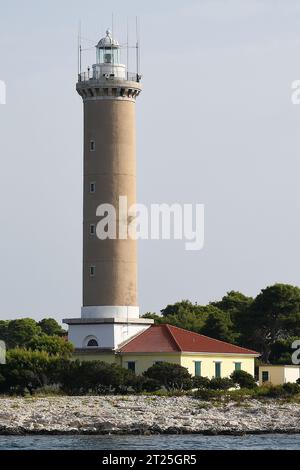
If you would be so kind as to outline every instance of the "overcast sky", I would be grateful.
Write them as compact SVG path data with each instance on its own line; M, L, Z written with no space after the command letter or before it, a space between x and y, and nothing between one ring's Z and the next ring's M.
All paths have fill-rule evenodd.
M97 42L111 24L111 11L115 13L115 34L124 43L128 13L133 28L135 15L139 16L141 25L143 92L137 101L138 201L142 203L205 203L205 246L201 252L187 252L182 241L144 241L139 243L139 293L141 312L158 311L169 303L184 299L203 304L219 298L232 289L255 296L261 288L276 282L300 284L300 265L299 236L300 231L299 174L300 105L291 105L291 82L300 78L300 3L296 0L184 0L120 1L102 2L94 0L2 1L0 16L0 79L7 83L7 105L0 105L0 213L1 223L0 266L0 315L1 319L28 316L38 319L49 315L58 319L80 315L81 299L82 217L82 102L75 90L77 67L77 21L82 20L82 35L89 40L88 47Z

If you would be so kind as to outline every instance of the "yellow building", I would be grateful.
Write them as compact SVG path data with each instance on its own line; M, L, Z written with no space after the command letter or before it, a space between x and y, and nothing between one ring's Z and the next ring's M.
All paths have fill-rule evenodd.
M259 367L259 384L262 385L268 384L277 385L282 385L289 382L294 383L300 378L300 366L294 365L274 365L266 364L268 365L263 365Z
M162 325L153 325L122 344L113 352L87 349L78 351L76 357L82 359L95 359L118 364L133 371L139 375L158 362L170 362L186 367L192 376L201 376L210 378L217 377L229 377L234 370L243 370L254 376L254 359L260 355L256 351L250 350L170 325L164 324Z

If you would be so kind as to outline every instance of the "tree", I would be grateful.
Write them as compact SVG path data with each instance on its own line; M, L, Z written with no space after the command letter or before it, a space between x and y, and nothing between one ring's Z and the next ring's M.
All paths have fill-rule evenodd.
M196 308L197 310L197 305L192 304L189 300L181 300L183 301L177 302L174 304L168 305L163 309L161 311L162 316L165 317L176 315L180 314L180 312L190 312L195 313Z
M168 391L175 390L184 390L192 388L192 379L187 369L183 367L178 364L174 364L165 362L161 362L153 365L148 370L144 372L143 376L156 381L161 387L165 387Z
M42 331L40 327L35 320L28 318L14 320L8 321L7 334L7 344L8 348L26 348L31 340L35 337L41 335Z
M210 305L206 306L200 306L196 304L192 304L190 301L184 300L173 305L169 305L161 311L163 318L161 322L166 323L185 329L198 333L201 333L207 319L210 313L216 309Z
M236 291L230 291L219 301L212 302L211 304L224 312L229 315L232 323L232 329L235 335L235 343L241 345L246 344L247 334L247 328L244 328L244 324L247 317L249 308L253 302L253 298L246 296L240 292Z
M4 341L6 344L8 341L8 329L9 321L5 320L0 320L0 340Z
M248 297L240 292L236 291L230 291L219 301L211 302L211 305L215 306L223 311L234 315L234 314L238 315L244 312L250 306L253 301L253 297Z
M156 325L157 324L164 323L164 319L163 317L156 314L154 313L148 312L143 315L142 314L142 318L149 319L153 319Z
M38 324L44 334L51 336L63 336L67 334L66 330L63 329L54 318L46 318L37 323Z
M237 371L234 371L231 375L230 377L234 383L235 384L239 385L241 389L242 388L252 389L256 387L257 387L257 385L254 377L250 374L245 371L241 370Z
M40 335L42 336L35 336L28 344L28 348L32 350L45 351L50 355L57 355L62 356L66 358L71 356L74 349L73 345L65 339L58 336L49 336L45 334Z
M2 375L5 381L1 383L1 390L10 393L17 393L24 394L27 389L31 394L37 389L51 383L51 371L57 367L58 363L58 359L55 357L50 357L46 352L36 351L30 351L19 349L13 349L8 351L7 356L7 361L5 366L2 370Z
M211 311L205 324L201 331L202 334L212 337L219 340L228 342L232 343L235 342L236 336L237 336L233 329L233 324L231 320L230 315L226 312L222 311L216 307L211 306Z
M292 344L295 340L299 340L299 337L288 336L288 337L284 339L280 339L276 341L270 346L270 350L269 361L273 364L292 364L292 355L294 351L292 348Z
M297 335L300 330L300 289L294 286L282 284L276 284L263 290L255 299L250 308L246 323L249 341L251 345L259 349L262 354L262 360L268 363L272 345L278 340L287 338L288 336Z

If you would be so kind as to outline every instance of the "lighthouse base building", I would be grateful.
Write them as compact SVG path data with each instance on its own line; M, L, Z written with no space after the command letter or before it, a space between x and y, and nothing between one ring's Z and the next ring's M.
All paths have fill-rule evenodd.
M75 349L74 357L80 360L97 360L121 366L130 370L139 375L155 364L161 362L165 362L177 364L187 368L191 376L202 376L210 379L228 377L236 370L243 370L254 376L255 358L260 355L255 351L237 346L186 330L166 324L158 325L140 324L135 327L140 328L139 332L122 342L118 343L121 338L115 337L115 348L107 347L80 347ZM108 339L113 332L111 323L92 324L92 330L87 329L84 333L89 340L103 338L103 346L107 344L103 335L106 331ZM73 321L68 321L71 333L70 339L75 345L73 335L75 331ZM79 342L83 335L78 330ZM94 333L89 335L90 331Z

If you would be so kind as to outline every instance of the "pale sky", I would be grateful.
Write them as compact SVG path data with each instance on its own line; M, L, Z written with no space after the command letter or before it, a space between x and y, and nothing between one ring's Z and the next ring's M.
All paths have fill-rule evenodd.
M185 298L203 304L220 298L229 290L238 290L255 297L261 288L276 282L300 284L299 234L300 230L299 175L300 106L291 104L291 83L300 78L300 3L296 0L170 0L98 2L93 0L1 1L0 79L7 84L7 105L0 105L0 196L1 238L0 253L0 319L29 316L36 319L50 316L58 318L80 316L81 299L82 217L82 102L75 90L77 75L77 23L82 20L82 35L94 45L111 25L111 12L115 17L115 36L124 43L128 13L132 26L136 15L140 17L142 68L144 90L137 103L138 202L143 203L205 203L205 246L201 252L187 252L182 241L144 241L139 243L139 293L141 312L158 311L168 304Z

